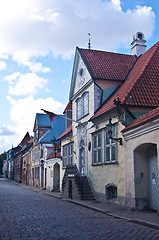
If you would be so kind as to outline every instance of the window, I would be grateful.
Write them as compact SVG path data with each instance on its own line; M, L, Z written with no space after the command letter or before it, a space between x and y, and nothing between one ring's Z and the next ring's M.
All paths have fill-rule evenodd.
M32 150L32 161L34 161L34 150Z
M38 149L35 149L35 161L39 160L38 159Z
M109 185L109 184L105 187L106 191L106 200L115 199L117 199L117 187L113 184L114 185Z
M83 94L82 97L78 98L76 104L77 110L76 114L77 112L77 120L81 118L89 113L89 93L87 92Z
M35 179L39 179L39 167L35 167Z
M101 132L94 135L93 136L93 164L100 164L102 161L101 146L101 133Z
M117 142L114 140L109 138L108 133L106 130L105 139L105 161L106 163L110 162L114 162L117 161ZM117 137L117 127L114 125L112 128L112 137L115 138Z
M84 116L88 114L89 112L89 94L88 93L84 93L83 98L83 114Z
M79 119L83 116L82 105L82 101L83 103L82 98L79 98L77 101L77 119Z
M67 167L67 165L72 165L73 163L73 144L69 144L63 147L63 158L62 156L63 164L63 168Z

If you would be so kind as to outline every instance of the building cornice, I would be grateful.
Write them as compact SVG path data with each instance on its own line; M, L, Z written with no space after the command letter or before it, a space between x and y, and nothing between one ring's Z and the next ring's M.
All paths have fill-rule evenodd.
M136 127L127 131L123 133L122 133L125 140L126 141L148 133L156 130L159 129L159 119L156 119L152 121L142 125L143 126Z

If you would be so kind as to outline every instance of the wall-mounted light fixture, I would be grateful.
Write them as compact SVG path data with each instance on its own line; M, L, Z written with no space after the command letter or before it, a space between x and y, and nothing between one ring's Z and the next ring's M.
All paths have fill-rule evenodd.
M108 134L109 138L118 142L119 142L120 145L122 145L122 138L113 138L112 135L112 130L113 124L111 122L111 116L109 119L109 122L106 126L106 127Z

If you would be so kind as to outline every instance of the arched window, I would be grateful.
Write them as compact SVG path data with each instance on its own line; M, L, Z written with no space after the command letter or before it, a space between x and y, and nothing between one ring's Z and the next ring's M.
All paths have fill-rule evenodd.
M106 200L117 199L117 186L114 184L109 184L105 186L105 196L106 194L105 198L106 196Z

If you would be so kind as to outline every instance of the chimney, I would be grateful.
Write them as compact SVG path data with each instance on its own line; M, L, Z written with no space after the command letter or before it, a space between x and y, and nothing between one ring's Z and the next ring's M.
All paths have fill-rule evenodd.
M137 32L133 37L133 42L131 43L132 47L131 50L132 48L132 54L137 56L138 57L146 52L146 46L145 44L146 42L144 34L141 32Z

